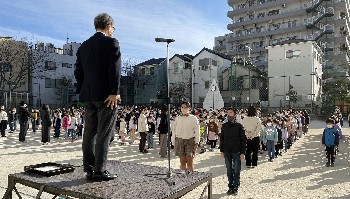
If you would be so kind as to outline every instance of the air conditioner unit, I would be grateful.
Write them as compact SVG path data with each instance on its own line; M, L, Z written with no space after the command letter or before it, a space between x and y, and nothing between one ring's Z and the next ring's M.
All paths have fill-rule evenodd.
M282 8L286 8L286 4L284 2L282 5Z

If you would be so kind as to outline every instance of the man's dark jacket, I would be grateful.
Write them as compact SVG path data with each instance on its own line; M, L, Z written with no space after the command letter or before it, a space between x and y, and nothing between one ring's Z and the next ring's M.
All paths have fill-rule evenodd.
M20 124L26 123L28 122L28 118L33 118L33 114L29 112L27 108L22 106L20 106L18 110L18 119Z
M238 152L241 154L245 154L246 148L246 140L245 131L242 124L234 122L235 123L227 122L222 125L220 139L220 152L234 152L232 153Z
M167 134L168 130L168 119L166 114L162 113L161 116L160 122L158 127L159 133L160 134Z
M105 101L109 95L119 95L121 68L121 57L119 44L118 40L105 36L102 32L97 32L82 44L77 51L77 59L75 72L74 72L77 83L77 92L80 96L81 101Z

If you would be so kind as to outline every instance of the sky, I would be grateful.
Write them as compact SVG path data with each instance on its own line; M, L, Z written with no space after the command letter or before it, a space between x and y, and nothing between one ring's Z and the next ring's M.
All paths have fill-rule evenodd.
M57 47L62 48L67 39L67 32L70 42L77 42L81 43L94 34L95 30L93 24L93 19L98 13L107 12L114 18L116 31L113 36L119 40L123 57L143 61L153 58L157 58L166 57L166 43L157 43L153 40L157 37L170 38L175 39L175 42L170 44L169 48L171 56L175 54L190 54L194 55L200 51L203 47L213 48L214 44L214 37L228 34L227 25L230 21L226 14L230 7L227 4L227 0L29 0L18 0L12 1L4 0L0 0L1 9L0 16L0 36L10 36L18 39L25 37L46 43L52 43Z

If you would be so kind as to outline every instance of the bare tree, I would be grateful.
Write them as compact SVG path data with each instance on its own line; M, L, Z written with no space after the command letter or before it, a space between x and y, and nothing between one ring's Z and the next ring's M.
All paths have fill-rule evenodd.
M63 107L68 106L72 101L72 96L76 95L75 94L73 82L73 76L63 76L59 79L56 79L56 85L54 89L53 88L55 95L57 95L60 99L62 108Z
M121 85L120 89L122 90L122 104L126 105L130 105L133 104L135 80L137 79L137 71L135 71L135 66L142 62L135 57L131 57L126 55L127 56L122 56L122 62L121 75L126 77L122 83L121 81Z
M42 52L33 52L33 40L26 37L18 40L11 38L0 38L0 93L0 102L4 103L4 92L12 92L17 89L22 89L25 93L29 91L31 77L35 71L35 67L39 66L41 65L37 63L43 63L44 61L49 59L49 54Z

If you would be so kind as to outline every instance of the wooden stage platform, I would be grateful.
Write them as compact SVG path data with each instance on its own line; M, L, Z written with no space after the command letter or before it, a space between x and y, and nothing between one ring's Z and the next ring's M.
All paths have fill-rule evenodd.
M2 199L11 199L14 192L20 198L20 194L15 185L20 184L39 190L37 198L40 198L42 192L50 193L56 198L63 195L67 198L96 199L120 199L149 199L172 198L178 198L186 194L200 185L205 184L205 188L202 193L202 196L207 189L208 193L207 198L212 198L212 175L209 173L200 172L180 173L174 174L166 180L161 179L167 177L162 175L156 176L147 176L144 174L152 174L161 173L166 174L168 168L116 161L111 160L107 164L107 170L111 173L118 174L118 178L110 181L98 182L90 182L86 180L85 175L83 171L83 167L76 167L74 172L48 177L25 172L8 175L8 187ZM180 170L173 169L172 172L180 172Z

